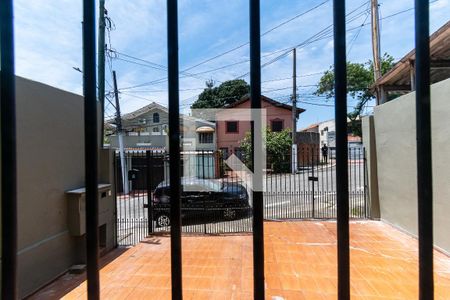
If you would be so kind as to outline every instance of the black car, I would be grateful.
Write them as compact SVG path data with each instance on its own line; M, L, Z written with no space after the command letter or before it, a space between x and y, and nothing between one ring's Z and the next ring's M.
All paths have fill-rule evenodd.
M182 217L186 218L195 217L211 217L218 219L232 220L248 214L251 210L249 203L249 196L245 187L240 184L235 182L231 183L223 182L216 180L193 178L182 178L181 191L181 209ZM170 186L168 182L164 181L157 186L153 194L153 217L158 227L166 226L170 226Z

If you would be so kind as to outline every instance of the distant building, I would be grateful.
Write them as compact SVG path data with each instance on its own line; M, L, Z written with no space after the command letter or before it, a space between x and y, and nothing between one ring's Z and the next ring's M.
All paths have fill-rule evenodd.
M251 125L250 121L245 121L234 119L230 116L230 120L222 121L227 118L227 109L231 108L240 109L251 109L250 97L247 95L240 100L228 106L223 110L218 113L216 125L217 135L217 149L222 151L224 157L228 157L232 152L239 156L241 152L240 144L247 132L251 131ZM292 111L292 106L276 101L265 96L261 96L261 107L266 110L266 119L267 125L272 131L276 132L293 128ZM297 117L306 110L301 108L297 108Z
M318 133L313 130L309 131L305 131L297 132L296 134L297 154L297 158L299 167L300 167L317 163L319 159L319 153L320 149L319 145L320 137Z
M301 132L313 132L319 134L319 146L320 148L327 144L329 148L330 157L334 156L336 145L336 132L335 119L325 121L315 124L311 125L299 131ZM350 148L362 148L362 142L361 137L353 135L353 134L349 125L347 130L348 146ZM348 124L350 121L348 118Z
M122 116L122 125L125 132L124 143L125 148L132 149L148 149L155 150L168 149L168 112L167 108L154 102L137 110ZM211 151L215 150L216 143L215 128L215 123L181 114L180 121L180 132L184 150L207 150ZM105 124L105 128L110 129L113 133L109 136L111 148L118 148L118 138L115 132L116 119L111 119Z

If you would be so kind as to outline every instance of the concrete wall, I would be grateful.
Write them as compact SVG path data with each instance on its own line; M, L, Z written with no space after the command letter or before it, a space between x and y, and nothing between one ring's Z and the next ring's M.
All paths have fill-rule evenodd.
M19 294L22 298L57 277L73 265L84 261L84 238L69 235L67 219L68 205L66 191L84 186L84 149L83 100L81 96L70 93L39 83L16 77L17 111L18 197L18 251ZM100 171L102 180L111 180L110 165L107 161L109 153L103 153L100 159L102 170ZM109 247L114 246L114 237L109 232ZM113 203L109 203L105 206L113 209ZM112 209L110 221L114 218Z
M368 188L369 214L370 218L375 219L380 219L380 208L378 186L377 156L376 145L376 139L374 121L374 116L363 117L362 122L363 144L366 157L367 173L369 174L368 179Z
M417 182L416 159L415 93L410 93L374 108L379 195L381 219L399 227L414 235L417 235L418 220L417 215ZM450 172L448 160L450 151L450 79L432 85L431 90L433 178L434 208L434 237L435 245L445 251L450 253L450 236L447 231L450 226Z

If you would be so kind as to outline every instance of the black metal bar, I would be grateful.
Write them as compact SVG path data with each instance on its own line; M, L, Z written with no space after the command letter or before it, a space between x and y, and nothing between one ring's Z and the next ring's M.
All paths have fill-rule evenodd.
M180 130L179 107L179 78L178 43L178 15L177 0L167 0L167 7L168 59L168 83L169 121L169 143L170 177L170 195L171 203L170 207L171 221L171 272L172 294L172 299L182 299L182 261L181 228L181 193L180 188L181 184L180 171Z
M263 212L264 208L263 201L263 192L254 189L253 193L253 205L254 209L253 222L253 265L254 299L265 299L264 267L264 235ZM260 29L260 0L250 0L250 85L251 109L261 109L261 52ZM260 127L256 126L257 131L255 131L255 126L252 126L252 146L253 168L255 168L255 159L254 155L256 146L261 148L261 145L255 145L255 134L261 135ZM254 187L255 189L255 181L259 180L256 175L257 172L254 172L255 176L254 181ZM256 120L251 123L254 125ZM260 122L260 114L258 120ZM255 169L253 171L261 171ZM259 156L257 159L261 159Z
M95 59L96 55L95 30L95 1L89 0L83 0L83 83L85 103L84 107L85 137L85 174L86 196L86 247L87 269L87 281L88 299L99 299L98 246L99 246L98 235L98 184L97 163L98 158L97 120L96 81L96 63Z
M152 175L153 161L152 156L152 152L148 150L146 153L146 171L147 178L146 182L147 186L147 207L148 229L148 234L153 233L153 207L152 192L153 184Z
M312 208L312 217L314 220L315 216L315 179L314 181L315 177L314 170L315 166L314 159L314 153L312 150L311 154L311 158L312 174L311 173L312 177L313 180L311 180L312 188L311 198Z
M415 35L416 57L415 67L416 81L416 127L417 149L417 180L418 202L418 220L419 250L419 299L434 299L433 267L433 211L432 166L431 123L430 86L430 51L429 47L430 43L429 38L429 2L425 0L415 0Z
M16 105L15 86L14 53L13 6L13 0L5 0L0 3L1 65L0 80L1 87L0 92L1 110L1 164L2 174L1 178L2 220L2 274L1 272L2 299L17 299L17 174L16 133Z
M334 30L334 59L335 81L335 111L336 133L336 188L337 210L337 245L338 267L338 300L350 299L350 267L349 244L349 204L348 175L348 156L347 133L347 89L346 66L346 43L345 4L345 0L334 0L333 14Z
M117 167L117 160L115 152L112 154L113 160L114 188L113 195L115 205L114 210L115 222L114 227L115 247L117 248L119 245L118 227L120 223L119 218L119 212L117 202L117 197L118 193L117 188L118 184Z

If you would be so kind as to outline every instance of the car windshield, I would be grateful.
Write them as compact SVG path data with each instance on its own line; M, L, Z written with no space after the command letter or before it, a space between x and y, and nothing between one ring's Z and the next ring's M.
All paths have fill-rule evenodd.
M224 184L223 187L223 191L229 193L242 193L244 189L241 185L237 184Z
M220 182L208 179L186 179L188 180L183 180L183 190L186 191L195 191L204 192L202 191L218 192L220 191L222 186Z

